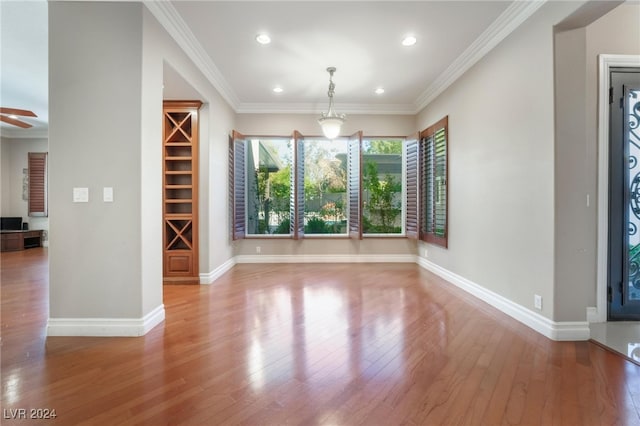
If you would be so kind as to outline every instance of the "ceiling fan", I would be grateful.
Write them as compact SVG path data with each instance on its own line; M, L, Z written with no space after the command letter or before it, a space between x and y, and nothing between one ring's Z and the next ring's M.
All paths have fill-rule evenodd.
M29 110L25 110L12 108L0 107L0 121L22 128L31 128L32 125L22 120L18 119L18 116L31 117L38 117L35 113Z

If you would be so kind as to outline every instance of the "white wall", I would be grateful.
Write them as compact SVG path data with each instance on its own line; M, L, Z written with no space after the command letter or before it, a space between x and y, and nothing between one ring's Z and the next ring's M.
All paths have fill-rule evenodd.
M585 320L587 299L590 292L580 291L580 287L590 282L594 285L595 267L593 252L587 253L586 247L594 236L595 229L588 226L588 211L595 211L595 195L590 206L586 205L588 183L584 171L586 157L585 70L585 28L579 28L557 33L555 37L556 98L555 103L556 128L555 159L555 274L554 278L556 303L555 312L556 318ZM561 306L563 300L568 302L570 298L574 300Z
M552 27L576 7L575 3L550 1L421 112L418 117L419 128L424 128L445 116L449 115L449 246L447 250L431 245L425 245L430 261L526 308L533 310L534 293L543 296L542 315L553 320L554 304L554 224L553 207L554 197L553 36Z
M48 217L28 217L28 201L22 199L23 175L23 169L28 168L28 152L48 152L48 143L47 139L37 138L13 138L1 137L0 141L2 153L2 170L1 174L2 184L2 202L0 210L0 216L18 216L23 218L23 222L29 223L29 229L40 229L48 231L49 227L49 221ZM49 243L45 238L45 244Z
M149 20L147 10L142 8L142 72L141 99L142 117L140 138L141 144L141 155L139 164L140 180L141 207L140 212L141 264L142 304L144 312L148 312L162 303L162 293L161 286L163 273L162 208L162 86L162 60L157 58L158 51L153 34L153 20Z
M205 105L202 110L201 145L201 191L205 192L200 208L200 221L215 224L201 240L201 271L207 272L230 259L232 252L229 240L226 204L217 202L226 199L227 136L233 127L233 114L218 94L142 4L136 3L49 3L50 53L50 169L52 232L62 241L50 250L50 319L117 318L140 319L162 308L162 194L161 183L163 71L167 62L202 94ZM88 187L90 195L89 203L71 203L72 187ZM114 203L104 203L101 198L102 187L114 187ZM220 184L209 185L209 179Z
M295 130L307 136L318 136L322 133L317 121L321 114L237 114L236 130L247 135L288 136ZM348 136L362 129L365 136L407 136L417 132L415 115L381 115L359 114L349 114L341 132L341 136Z
M607 5L592 7L588 5L570 18L554 36L553 27L576 10L580 3L549 3L423 111L417 120L422 128L449 113L450 130L450 228L449 250L427 245L429 260L531 310L534 293L543 296L543 315L555 321L585 321L586 307L595 305L596 260L597 108L597 55L601 53L640 54L639 4L625 3L586 27L575 24L589 18L589 14L605 13Z
M154 150L150 155L158 160L148 162L148 185L160 185L157 199L147 205L157 206L144 217L160 217L158 224L161 226L161 148L162 135L161 128L162 106L162 75L163 69L179 75L192 88L186 96L191 97L197 94L204 103L200 111L199 189L199 263L200 273L207 274L226 262L233 256L231 243L229 239L229 226L227 205L228 171L228 136L234 128L235 114L215 89L145 7L144 16L145 27L144 36L144 88L148 88L149 97L143 93L143 102L150 107L144 110L149 114L149 124L142 127L147 133L149 149ZM150 247L162 247L162 232L161 227L152 240L145 242ZM172 92L174 100L179 93Z
M555 203L556 233L555 273L556 293L555 317L559 320L585 319L586 307L596 306L597 202L598 151L597 128L598 54L640 54L640 3L624 3L596 20L589 20L581 26L556 33L556 159ZM587 206L587 195L590 201Z
M10 159L11 153L10 151L11 147L9 143L5 143L3 137L0 137L0 216L8 216L11 211L10 201L11 197L11 164Z
M51 2L49 6L49 179L50 233L53 242L49 248L50 271L50 318L141 318L148 313L143 307L141 266L143 257L141 241L141 156L142 5L133 3ZM89 188L89 203L72 203L72 191L75 186ZM102 202L103 187L113 187L114 203ZM156 308L161 302L161 288L157 288Z

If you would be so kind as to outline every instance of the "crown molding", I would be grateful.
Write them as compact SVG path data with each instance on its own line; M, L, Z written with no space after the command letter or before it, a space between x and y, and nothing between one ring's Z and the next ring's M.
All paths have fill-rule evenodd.
M241 103L235 111L240 114L261 113L304 114L319 114L326 111L327 105L314 103ZM396 115L415 115L415 109L413 105L407 104L363 104L338 103L333 105L337 111L347 114L373 114Z
M417 114L491 50L539 9L548 0L515 0L444 72L417 98L413 105L353 104L335 105L342 112L353 114ZM205 76L236 113L296 113L301 114L321 112L315 104L295 103L242 103L215 64L177 11L169 1L142 0L143 3Z
M240 101L235 93L215 64L211 59L181 16L169 1L143 0L142 2L183 50L214 87L233 109L237 111Z
M48 129L11 129L3 127L0 130L0 137L6 138L17 139L48 139Z
M526 1L516 0L448 67L434 81L416 100L415 113L419 112L452 84L469 69L539 9L547 0Z

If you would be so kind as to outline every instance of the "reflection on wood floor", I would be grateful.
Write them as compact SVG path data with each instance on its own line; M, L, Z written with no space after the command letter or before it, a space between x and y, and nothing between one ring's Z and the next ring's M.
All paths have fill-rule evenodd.
M318 264L238 265L210 286L164 286L166 321L141 338L45 337L48 303L46 248L26 251L2 254L2 398L3 424L118 425L310 424L337 425L428 425L449 424L472 425L524 424L597 425L640 425L640 367L590 342L553 342L413 264ZM56 409L54 421L6 419L19 408Z

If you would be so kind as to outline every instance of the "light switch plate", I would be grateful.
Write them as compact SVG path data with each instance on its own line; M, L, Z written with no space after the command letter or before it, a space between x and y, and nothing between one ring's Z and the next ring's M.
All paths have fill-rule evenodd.
M113 202L113 188L111 187L104 187L103 190L103 201L106 202Z
M73 202L76 203L84 202L88 202L89 197L89 193L88 188L84 188L81 187L77 188L73 188Z

